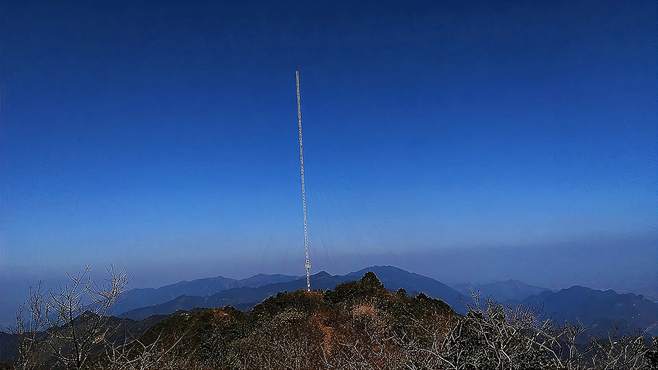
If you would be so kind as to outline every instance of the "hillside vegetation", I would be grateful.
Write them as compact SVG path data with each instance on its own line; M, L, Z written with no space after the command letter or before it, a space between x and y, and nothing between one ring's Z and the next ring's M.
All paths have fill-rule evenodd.
M411 296L401 289L394 292L387 290L374 273L368 272L360 280L339 285L333 290L307 292L302 290L276 294L246 313L230 307L180 311L166 317L151 317L147 322L112 318L86 312L68 323L34 335L22 334L15 368L172 369L316 369L321 368L352 369L508 369L553 368L586 369L613 368L642 369L658 366L657 342L641 336L592 341L586 344L587 333L578 327L555 328L548 322L538 322L530 312L517 309L511 310L494 303L472 306L465 315L458 314L445 303L422 294ZM76 335L85 340L78 343L74 340Z

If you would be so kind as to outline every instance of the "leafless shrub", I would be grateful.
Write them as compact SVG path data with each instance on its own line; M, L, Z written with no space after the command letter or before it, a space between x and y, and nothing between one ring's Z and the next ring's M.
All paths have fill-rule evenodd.
M642 369L646 368L650 365L648 356L650 349L647 345L644 337L641 336L637 337L628 337L614 338L610 337L605 340L593 340L592 345L591 368L602 369Z
M502 369L551 368L562 369L640 369L649 368L650 350L644 337L623 337L615 339L611 338L606 341L595 340L587 344L583 344L585 329L577 325L554 327L550 321L538 321L535 314L530 310L520 307L509 308L491 301L481 305L477 298L466 315L457 319L446 336L433 334L433 340L428 343L407 340L403 337L398 339L406 354L406 369L469 369L473 368Z
M44 310L45 310L44 295L42 291L41 282L34 288L30 288L29 295L26 303L20 306L16 316L16 325L15 334L19 335L18 352L18 356L15 366L19 369L33 369L37 367L39 363L36 351L39 340L46 334L42 333L48 328Z
M18 358L15 365L19 369L29 369L50 367L81 369L89 366L89 360L112 333L113 326L109 324L108 310L124 290L127 280L126 275L109 268L107 281L99 285L91 279L90 268L86 267L82 272L74 275L68 275L69 280L67 284L56 291L43 292L40 283L35 289L31 289L27 304L21 307L17 315L16 331L20 338Z
M393 314L374 298L339 306L337 322L329 320L330 327L314 324L314 318L305 313L294 310L283 311L248 335L249 339L236 342L232 368L285 368L289 369L310 368L345 369L517 369L544 368L581 370L598 369L643 369L652 366L651 358L657 357L656 339L652 350L643 337L624 337L587 343L586 330L578 325L557 327L547 320L540 321L532 310L521 307L506 307L492 301L476 302L464 316L446 314L427 305L420 310L413 304L420 304L418 300L408 306L396 306L397 313Z
M149 370L166 369L170 370L179 369L193 369L202 368L188 356L181 356L173 352L176 347L180 344L185 336L179 336L170 343L165 344L161 332L155 339L148 344L137 338L133 339L125 339L123 343L119 344L111 342L106 342L105 347L105 357L95 364L98 369L113 370Z
M230 367L248 369L262 368L279 369L303 369L314 368L321 356L321 352L319 344L321 339L320 333L312 329L309 324L309 318L307 314L295 309L287 309L256 325L256 329L246 337L235 342L232 346L232 353L229 360L231 361Z
M401 353L397 347L395 340L393 320L390 314L380 308L376 299L368 299L349 308L347 319L340 328L343 335L335 339L336 344L330 348L323 347L323 364L325 368L374 369L386 369L398 367L401 363L402 359Z

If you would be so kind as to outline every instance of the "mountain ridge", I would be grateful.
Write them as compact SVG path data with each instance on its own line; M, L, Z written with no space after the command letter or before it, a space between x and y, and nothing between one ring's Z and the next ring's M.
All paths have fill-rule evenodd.
M264 274L260 273L243 279L237 279L227 278L220 275L213 277L190 280L185 280L155 288L137 288L129 290L123 293L112 308L109 314L118 315L124 312L143 307L166 302L182 295L205 296L211 295L227 289L246 287L256 287L277 282L284 282L294 280L299 278L298 276L279 274Z
M199 296L182 295L172 300L160 304L148 306L124 312L119 316L134 319L143 319L151 315L170 314L179 310L187 310L195 308L210 308L230 305L240 309L247 309L280 292L297 290L306 288L305 277L292 281L272 284L255 287L231 288L212 295L203 297ZM311 277L313 289L323 290L332 289L341 283L357 280L367 272L373 272L377 275L388 290L397 290L402 288L410 292L421 292L444 301L459 312L464 312L467 299L458 292L447 285L428 277L403 270L393 266L373 266L343 275L332 275L325 271L318 272Z
M528 284L519 280L509 279L508 280L496 281L488 283L478 284L465 283L452 286L461 293L469 297L474 293L478 295L481 299L491 298L499 302L513 302L520 301L531 296L539 294L550 289L536 286Z
M604 335L611 329L629 333L636 331L643 331L652 335L658 335L658 304L642 296L631 293L618 293L613 290L598 290L576 285L555 292L547 291L527 298L520 302L523 306L535 309L540 317L549 318L558 323L570 322L574 323L578 322L589 328L597 335Z

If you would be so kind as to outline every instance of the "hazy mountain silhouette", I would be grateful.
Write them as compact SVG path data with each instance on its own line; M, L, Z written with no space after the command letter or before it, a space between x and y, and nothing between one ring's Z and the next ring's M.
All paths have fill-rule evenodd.
M11 361L17 356L18 349L19 339L18 335L0 332L0 362ZM0 368L2 368L2 364L0 363Z
M454 309L458 312L465 312L466 297L456 290L451 287L436 280L422 275L406 271L402 269L392 266L373 266L345 275L351 280L359 280L366 272L371 272L375 273L386 289L391 290L405 289L409 294L423 293L434 298L438 298L449 304Z
M520 303L523 305L535 309L541 317L549 318L559 324L566 322L581 323L595 335L606 335L611 330L623 333L631 333L639 331L645 331L654 335L658 334L658 304L647 299L642 296L629 293L625 294L619 294L611 290L602 291L579 286L575 286L556 292L546 291L537 295L527 298Z
M465 284L455 285L454 288L464 295L470 297L472 293L478 293L481 299L490 298L495 300L498 302L521 301L531 296L536 295L548 290L550 289L530 285L517 280L507 280L483 284Z
M220 276L179 282L158 288L133 289L125 292L120 297L117 302L112 308L111 314L118 314L135 309L147 306L155 305L172 300L183 295L196 296L209 296L222 291L233 288L252 287L291 281L299 279L299 276L293 276L277 274L259 274L245 279L233 279Z
M120 316L137 320L143 319L152 315L160 315L169 314L179 310L189 310L195 308L205 308L220 307L230 305L240 309L247 309L280 292L297 290L306 288L305 278L300 278L296 280L260 286L228 289L209 296L201 296L183 295L161 304L153 305L125 312ZM450 287L433 279L390 266L374 266L344 275L332 275L323 271L312 276L313 288L322 290L331 289L344 282L359 280L367 271L372 271L379 277L386 288L390 290L404 289L411 293L422 292L429 296L443 300L457 311L462 313L465 309L466 298Z

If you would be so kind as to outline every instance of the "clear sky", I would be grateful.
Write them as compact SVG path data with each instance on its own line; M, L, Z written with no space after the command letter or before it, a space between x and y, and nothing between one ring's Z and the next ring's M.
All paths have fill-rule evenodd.
M103 266L112 263L159 277L138 277L143 284L209 275L246 275L252 272L304 273L295 114L294 68L301 65L312 252L316 269L381 262L395 264L399 255L429 256L459 249L474 251L502 247L524 251L561 245L594 249L601 240L643 240L643 249L624 241L624 251L650 263L658 229L657 203L656 1L317 1L305 2L139 1L70 1L0 1L0 269L7 277L30 271L62 271L88 264Z

